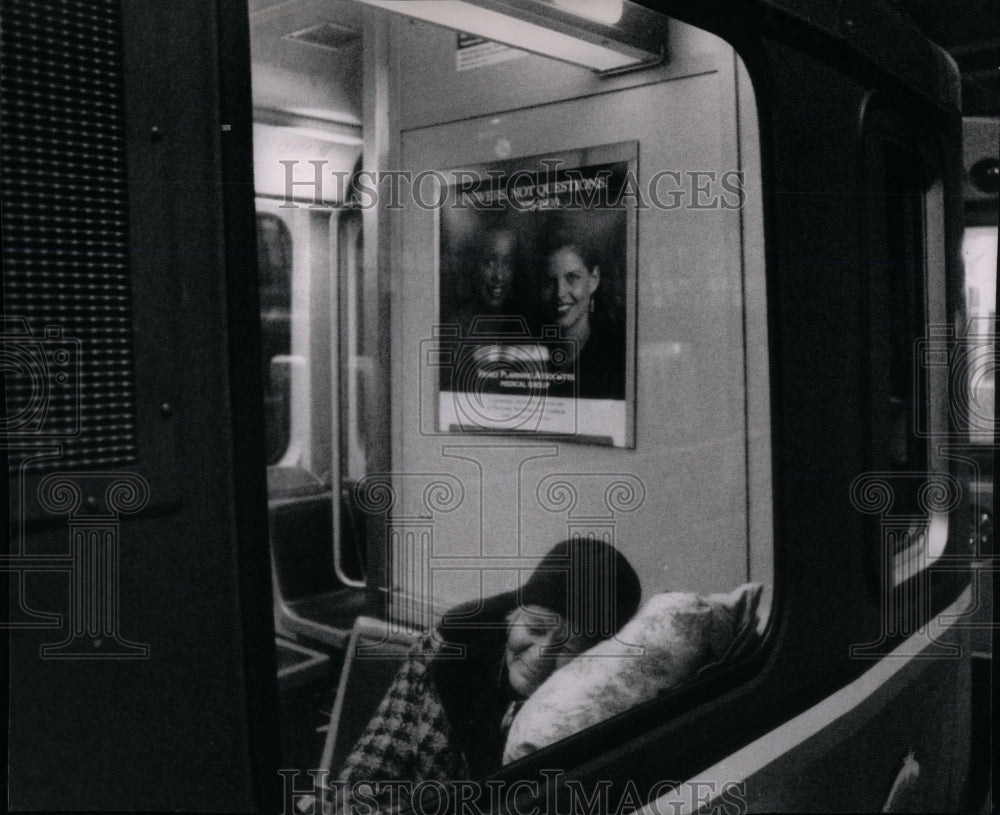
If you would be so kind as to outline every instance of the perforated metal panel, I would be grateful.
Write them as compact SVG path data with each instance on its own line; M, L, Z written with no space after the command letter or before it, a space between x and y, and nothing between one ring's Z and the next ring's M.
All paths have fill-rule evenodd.
M133 462L137 456L128 249L128 221L123 113L121 25L119 0L5 0L0 8L0 92L4 284L3 362L7 401L1 432L12 440L50 440L63 446L63 455L46 463L47 468L98 467Z

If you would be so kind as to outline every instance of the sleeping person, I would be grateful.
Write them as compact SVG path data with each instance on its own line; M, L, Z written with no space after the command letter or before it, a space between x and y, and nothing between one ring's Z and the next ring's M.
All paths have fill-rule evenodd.
M445 615L439 627L421 638L410 653L361 738L347 758L338 785L348 797L363 781L385 812L392 808L378 796L378 782L442 782L480 777L500 766L508 729L519 708L555 670L575 656L616 633L638 610L641 591L639 578L624 556L616 548L595 539L576 538L562 541L550 550L520 589L457 607Z

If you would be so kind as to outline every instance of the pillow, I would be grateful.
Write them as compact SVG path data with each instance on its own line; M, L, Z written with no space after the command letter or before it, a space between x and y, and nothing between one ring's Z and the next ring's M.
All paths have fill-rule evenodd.
M651 598L614 638L603 641L554 672L522 706L509 730L503 761L507 763L690 682L710 668L748 653L758 640L756 614L762 591L762 584L748 583L727 594L660 593Z

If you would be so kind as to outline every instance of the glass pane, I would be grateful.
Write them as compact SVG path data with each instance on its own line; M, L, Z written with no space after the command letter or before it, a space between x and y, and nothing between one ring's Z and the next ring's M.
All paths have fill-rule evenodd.
M998 252L998 232L995 227L975 226L965 228L963 240L963 256L965 264L965 278L966 310L969 320L968 336L970 363L967 367L968 372L969 440L978 444L991 445L995 442L995 392L996 284Z
M310 611L340 618L377 660L350 646L322 769L384 779L388 765L365 769L352 755L388 687L414 641L429 649L444 612L469 601L495 611L518 585L545 583L526 618L513 605L493 620L489 671L472 676L464 706L484 716L458 749L470 772L497 770L505 756L496 694L539 692L551 669L590 647L625 648L604 666L630 671L643 621L697 608L730 616L722 653L745 654L760 641L773 577L769 360L757 111L751 82L734 49L715 36L622 2L619 51L568 47L552 59L548 36L537 54L464 31L456 20L431 22L363 3L251 0L259 208L285 225L292 243L288 351L270 356L275 394L287 394L287 445L272 470L307 473L340 518L336 576L364 574L376 560L374 623L343 593L312 593ZM694 664L587 720L567 716L575 730L659 698L692 681L702 666ZM506 652L534 637L561 652L537 672ZM574 62L578 59L623 59L639 71L609 77ZM570 599L610 587L622 603L601 601L576 618ZM562 539L566 544L552 584L532 574ZM563 19L560 35L579 43L579 28L607 24ZM344 655L317 635L308 646L338 662ZM400 8L436 14L444 4L401 3ZM644 52L650 33L668 39L664 62L661 45ZM637 622L622 641L611 636L635 614ZM522 420L523 407L539 408L537 424ZM533 743L554 743L570 733L563 729ZM299 532L297 545L323 537ZM320 223L328 218L325 255ZM526 742L505 757L520 759ZM285 546L272 537L278 561ZM298 645L311 634L296 627Z

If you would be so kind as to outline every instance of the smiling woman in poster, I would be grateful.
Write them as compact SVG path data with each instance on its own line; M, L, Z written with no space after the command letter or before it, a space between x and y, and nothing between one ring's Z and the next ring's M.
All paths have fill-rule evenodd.
M560 343L550 346L549 371L564 373L567 378L563 383L550 385L550 395L622 400L625 396L625 334L623 324L612 313L603 296L601 252L593 245L592 236L579 227L563 226L548 233L542 242L540 291L545 313L545 325L558 327Z

